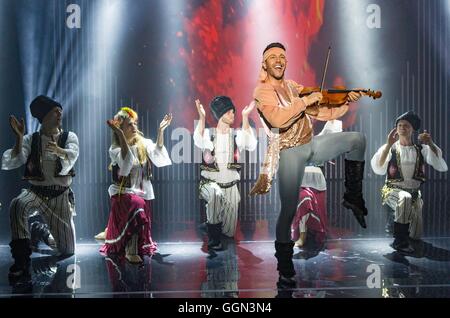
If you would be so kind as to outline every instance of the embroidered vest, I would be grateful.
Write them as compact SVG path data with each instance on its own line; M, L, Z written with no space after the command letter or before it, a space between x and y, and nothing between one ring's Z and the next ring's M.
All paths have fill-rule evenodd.
M40 132L35 132L32 136L31 149L30 154L27 160L25 167L24 175L23 180L29 180L44 181L45 179L43 172L42 159L42 154L41 137ZM75 175L75 171L73 167L67 175L59 175L62 169L61 159L58 157L56 161L55 177L65 177L69 176L74 177ZM65 131L59 136L57 144L60 148L65 148L69 132Z
M200 166L200 171L206 171L219 172L219 168L216 161L215 152L217 148L217 139L215 133L215 129L214 129L211 136L214 147L213 151L206 150L203 152L202 159L202 163ZM236 143L235 144L233 130L231 130L229 134L229 162L227 165L228 169L240 171L242 165L238 163L239 157L239 150Z
M400 151L396 147L391 147L391 159L388 164L386 182L388 184L395 182L402 182L404 179L401 169ZM414 170L413 179L421 182L422 183L426 181L425 174L425 168L423 155L421 154L422 146L417 144L413 144L416 151L417 156L416 157L415 169Z

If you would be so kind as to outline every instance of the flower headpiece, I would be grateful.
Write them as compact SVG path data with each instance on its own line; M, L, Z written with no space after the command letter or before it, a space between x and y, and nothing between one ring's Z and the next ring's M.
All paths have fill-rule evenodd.
M114 119L117 120L128 118L131 118L137 120L138 118L138 114L132 109L128 107L122 107L118 113L114 116Z

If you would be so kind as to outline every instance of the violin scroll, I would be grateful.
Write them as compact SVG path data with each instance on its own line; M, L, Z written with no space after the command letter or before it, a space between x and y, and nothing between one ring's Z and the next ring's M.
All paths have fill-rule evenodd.
M382 97L382 92L380 91L376 91L368 89L368 90L362 92L365 92L367 96L371 97L375 100L376 99L378 99Z

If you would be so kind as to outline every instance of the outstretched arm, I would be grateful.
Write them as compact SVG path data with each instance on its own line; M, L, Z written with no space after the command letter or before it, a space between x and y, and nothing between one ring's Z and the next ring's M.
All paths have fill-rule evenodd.
M23 138L25 133L25 125L24 120L22 117L19 123L15 116L11 115L9 120L11 128L13 131L16 137L16 141L14 146L12 150L12 156L17 156L20 152L22 149Z
M172 118L172 114L166 114L161 122L158 130L157 141L157 146L158 148L162 148L164 144L164 130L171 124Z
M257 141L255 137L252 129L249 123L249 119L248 118L250 114L256 106L256 102L252 101L248 106L245 106L242 112L242 129L237 131L236 136L236 143L240 151L244 150L251 151L255 150L257 145Z
M195 100L197 110L199 115L199 118L198 123L196 129L200 135L202 138L204 133L205 127L205 120L206 114L203 106L198 99Z
M25 124L22 118L19 122L14 116L10 116L9 120L11 128L15 136L15 143L13 148L6 150L3 154L1 158L1 169L8 170L15 169L26 163L26 161L31 151L31 145L32 135L25 135Z
M245 106L243 110L242 111L242 128L243 130L247 130L250 129L249 118L250 113L252 112L255 107L256 103L255 101L252 101L249 105Z

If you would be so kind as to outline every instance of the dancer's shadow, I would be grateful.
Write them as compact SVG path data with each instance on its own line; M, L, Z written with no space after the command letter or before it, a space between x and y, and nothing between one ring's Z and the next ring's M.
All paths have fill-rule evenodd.
M162 254L158 252L156 253L154 253L151 257L151 259L162 265L173 265L176 263L174 262L169 260L165 260L164 258L169 256L172 254Z
M438 247L434 246L430 243L426 242L422 240L410 240L410 243L414 251L411 253L402 253L395 251L389 254L383 255L392 261L403 264L409 266L409 261L404 257L425 258L436 261L445 262L450 261L450 251L443 248Z
M411 240L411 245L415 251L410 255L406 255L411 257L420 258L425 258L436 261L446 262L450 261L450 251L446 249L434 246L430 243L426 242L422 240Z

